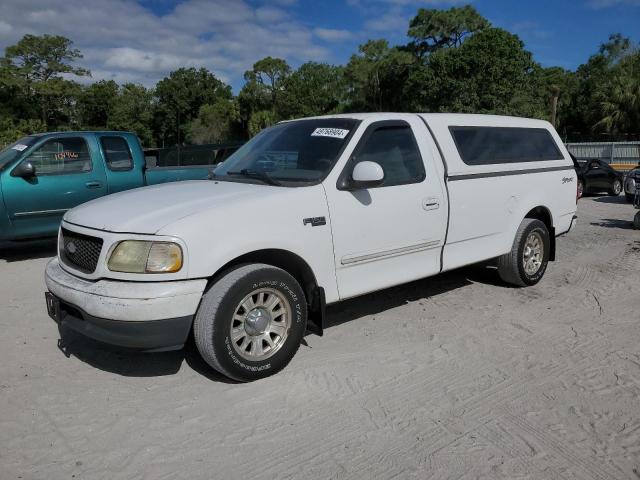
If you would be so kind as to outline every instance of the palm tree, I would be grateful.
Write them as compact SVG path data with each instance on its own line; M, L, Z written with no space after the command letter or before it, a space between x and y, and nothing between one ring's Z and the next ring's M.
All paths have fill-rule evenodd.
M597 130L603 130L610 134L638 133L640 129L640 54L636 54L635 58L631 58L624 64L619 65L611 80L599 94L599 107L598 115L600 119L593 127Z

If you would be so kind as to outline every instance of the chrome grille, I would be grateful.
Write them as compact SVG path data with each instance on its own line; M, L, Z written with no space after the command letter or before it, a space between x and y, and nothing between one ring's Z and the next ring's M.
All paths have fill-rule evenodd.
M85 273L92 273L95 271L103 245L103 239L74 232L61 228L62 238L59 254L64 263Z

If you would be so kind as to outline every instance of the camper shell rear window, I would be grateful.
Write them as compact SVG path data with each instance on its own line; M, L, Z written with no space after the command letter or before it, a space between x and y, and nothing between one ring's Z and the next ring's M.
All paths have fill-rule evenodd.
M488 127L472 126L453 126L449 128L461 158L466 165L484 165L528 162L560 160L564 158L555 141L548 130L540 128Z

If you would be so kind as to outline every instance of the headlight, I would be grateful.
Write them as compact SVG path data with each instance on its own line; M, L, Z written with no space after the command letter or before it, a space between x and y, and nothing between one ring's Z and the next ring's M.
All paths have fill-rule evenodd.
M181 247L177 244L169 242L155 242L131 240L119 242L112 252L108 261L108 267L110 271L129 273L174 273L181 269L183 261Z

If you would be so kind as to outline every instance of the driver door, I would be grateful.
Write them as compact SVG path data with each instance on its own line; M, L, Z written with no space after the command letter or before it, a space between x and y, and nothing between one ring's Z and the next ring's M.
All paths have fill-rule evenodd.
M35 147L21 162L30 161L35 168L35 175L27 177L15 176L13 172L2 176L2 189L7 209L17 237L33 237L55 235L62 217L67 210L87 201L105 195L107 191L105 170L101 162L93 162L91 152L97 147L90 145L84 137L54 137Z
M440 254L446 230L447 201L435 167L433 145L428 144L429 132L417 117L414 121L391 121L375 122L368 126L336 184L326 185L334 245L335 266L340 298L346 298L435 274L440 271ZM342 187L345 177L350 177L356 164L362 161L375 162L383 168L385 178L380 186L366 189L351 189Z

